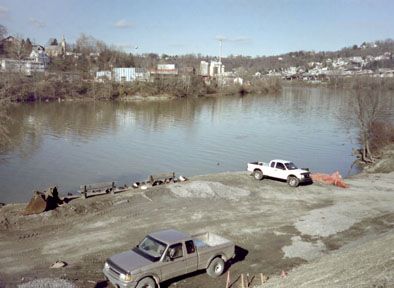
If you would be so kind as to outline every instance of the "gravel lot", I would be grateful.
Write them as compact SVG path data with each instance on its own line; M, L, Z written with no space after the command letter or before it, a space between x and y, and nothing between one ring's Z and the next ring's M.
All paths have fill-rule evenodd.
M234 288L239 286L238 275L249 273L252 285L259 285L259 272L273 278L262 287L343 287L354 282L361 287L384 284L386 288L393 284L394 202L394 173L361 174L345 180L351 188L345 189L319 184L290 188L286 183L270 180L257 181L244 172L236 172L192 177L188 182L157 186L144 191L137 189L113 195L106 195L72 201L66 205L39 215L22 216L21 212L26 204L10 204L0 208L0 286L45 287L45 281L52 281L78 287L107 287L101 269L106 258L116 253L129 249L136 244L149 232L157 229L174 228L193 233L211 231L233 240L237 246L237 257L230 269ZM213 280L203 272L175 279L160 286L162 287L197 288L210 288L225 287L226 275ZM57 260L66 261L68 266L58 269L48 269ZM283 279L275 277L283 271L289 271L289 276ZM369 278L357 282L360 277Z

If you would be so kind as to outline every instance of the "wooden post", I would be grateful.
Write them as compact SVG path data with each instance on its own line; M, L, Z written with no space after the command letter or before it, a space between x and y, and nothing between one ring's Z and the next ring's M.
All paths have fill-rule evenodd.
M261 283L262 284L266 283L269 277L264 275L263 273L260 273Z
M85 184L84 186L83 195L83 199L86 199L87 197L87 188Z
M244 283L244 276L245 275L241 274L241 288L245 288Z
M115 193L115 182L113 182L111 183L110 194L114 195Z
M231 279L230 276L230 270L228 270L226 284L226 288L229 288L230 283Z

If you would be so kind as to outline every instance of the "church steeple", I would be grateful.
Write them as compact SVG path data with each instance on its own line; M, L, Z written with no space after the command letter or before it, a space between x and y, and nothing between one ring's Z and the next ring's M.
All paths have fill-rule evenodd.
M64 35L63 34L61 42L61 46L62 54L65 55L66 53L66 43Z

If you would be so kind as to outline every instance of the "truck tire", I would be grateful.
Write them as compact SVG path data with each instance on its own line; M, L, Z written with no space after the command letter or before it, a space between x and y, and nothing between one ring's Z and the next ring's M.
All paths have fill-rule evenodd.
M138 283L136 287L137 288L156 288L156 283L152 278L148 277L141 279Z
M254 179L258 180L262 180L264 176L261 170L257 170L257 169L253 171L252 175L254 178Z
M219 277L224 271L225 264L223 259L219 257L215 258L210 262L210 263L207 269L207 274L212 277Z
M299 179L297 177L293 176L289 176L287 179L287 182L289 186L294 187L298 187L299 185Z

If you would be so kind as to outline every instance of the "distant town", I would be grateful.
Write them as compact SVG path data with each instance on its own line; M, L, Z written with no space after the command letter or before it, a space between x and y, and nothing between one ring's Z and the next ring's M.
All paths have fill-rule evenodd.
M54 38L50 39L46 45L33 43L29 40L11 36L4 37L0 42L1 73L19 72L28 76L38 73L50 74L56 72L66 72L75 75L77 74L84 79L98 82L111 81L121 83L138 81L151 82L160 77L176 77L188 82L188 75L198 75L208 85L215 83L220 86L233 85L247 85L251 79L277 77L286 80L297 80L314 83L324 82L334 77L344 77L364 75L376 77L394 77L394 62L393 58L394 46L394 40L379 41L357 45L334 52L309 52L305 51L293 52L282 55L265 57L231 56L226 57L218 56L185 55L177 56L151 54L134 54L123 52L107 46L102 42L90 36L82 35L75 44L68 44L64 35L59 41Z

